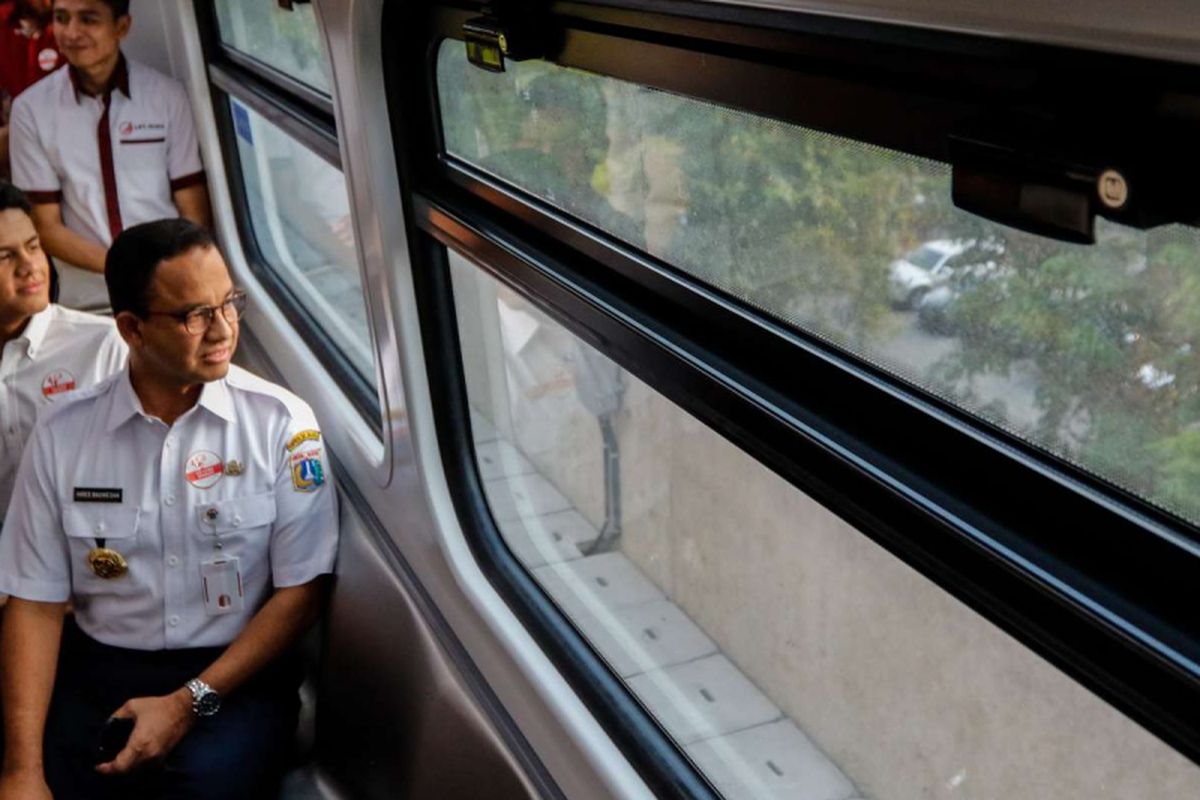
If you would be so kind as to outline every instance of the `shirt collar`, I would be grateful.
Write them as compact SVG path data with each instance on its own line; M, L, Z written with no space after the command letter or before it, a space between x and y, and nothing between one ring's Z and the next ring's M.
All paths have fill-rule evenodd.
M116 67L103 94L108 95L115 90L121 91L127 98L131 99L128 63L123 53L120 53ZM75 97L76 103L80 102L80 94L87 94L83 90L77 70L72 66L68 65L67 69L68 75Z
M31 358L35 358L38 350L45 338L50 322L50 318L53 312L53 306L48 304L45 309L31 316L17 341L26 342L26 354Z
M111 432L135 416L146 416L141 402L132 386L128 363L117 381L112 393L106 427L107 432ZM205 383L202 389L197 405L205 409L230 423L236 423L232 398L225 379Z

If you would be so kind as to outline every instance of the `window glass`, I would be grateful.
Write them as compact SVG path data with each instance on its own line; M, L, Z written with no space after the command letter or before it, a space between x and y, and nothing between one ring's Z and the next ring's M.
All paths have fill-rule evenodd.
M729 798L795 800L1085 798L1089 800L1200 797L1200 769L845 524L786 482L562 328L527 300L452 253L452 279L478 468L493 516L511 552L690 759Z
M313 6L309 3L295 3L290 11L269 0L250 2L243 0L217 0L215 5L222 42L327 95L331 93L328 61L319 32Z
M250 221L258 248L267 266L277 274L295 300L307 309L365 379L374 379L370 332L358 266L346 184L341 172L246 106L231 98L230 102Z
M1096 245L1071 245L1025 233L955 210L951 201L949 166L648 88L542 62L510 62L501 75L470 67L460 42L446 41L439 54L438 81L447 152L797 328L805 330L1196 523L1200 518L1200 362L1193 350L1200 342L1200 240L1193 228L1163 227L1144 232L1098 220Z

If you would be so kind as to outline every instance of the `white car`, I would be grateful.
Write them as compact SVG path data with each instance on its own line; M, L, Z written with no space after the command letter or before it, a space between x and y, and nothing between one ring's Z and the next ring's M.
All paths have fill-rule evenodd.
M953 240L945 239L926 242L890 264L888 278L888 296L894 307L905 309L914 308L930 290L945 283L952 274L951 260L975 244L970 240Z

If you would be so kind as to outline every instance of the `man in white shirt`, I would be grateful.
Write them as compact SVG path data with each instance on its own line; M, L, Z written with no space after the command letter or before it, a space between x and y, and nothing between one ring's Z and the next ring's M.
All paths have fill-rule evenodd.
M49 302L49 264L30 216L31 208L26 198L12 185L0 180L0 349L0 520L7 509L13 483L24 446L39 413L112 375L123 367L127 349L111 319L68 309Z
M73 308L102 308L108 304L102 275L108 246L125 227L178 215L207 226L209 218L209 203L191 108L186 92L178 82L124 56L119 47L131 26L127 0L54 0L52 30L68 65L30 87L14 102L10 122L10 152L13 182L26 192L35 205L34 218L47 252L60 262L61 302Z
M296 720L298 682L286 653L320 613L337 543L336 502L312 409L289 392L231 365L245 304L207 230L179 218L135 226L119 235L108 255L106 278L118 328L130 349L127 369L39 419L25 451L0 542L0 591L11 595L0 640L5 747L0 796L75 798L254 798L274 796ZM102 726L110 715L136 720L127 745L115 756L94 757ZM73 600L75 622L64 627L64 606Z

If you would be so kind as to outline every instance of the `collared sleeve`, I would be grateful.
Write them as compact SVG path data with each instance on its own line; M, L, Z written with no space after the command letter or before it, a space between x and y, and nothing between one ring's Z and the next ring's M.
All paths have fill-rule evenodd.
M34 111L26 95L17 99L13 104L9 136L10 160L13 184L25 192L33 203L58 203L62 201L62 186L60 178L53 166L43 146L34 115Z
M203 182L205 178L191 106L187 96L182 87L175 83L169 107L167 152L168 158L168 175L172 192Z
M49 602L63 602L71 597L69 549L61 524L61 513L47 426L39 424L35 428L23 455L16 479L14 490L0 537L0 593L32 601Z
M338 535L337 501L323 440L310 411L307 415L293 417L284 429L285 435L278 445L281 462L275 481L276 517L271 535L270 558L274 587L279 588L304 584L323 574L332 573L336 555Z

